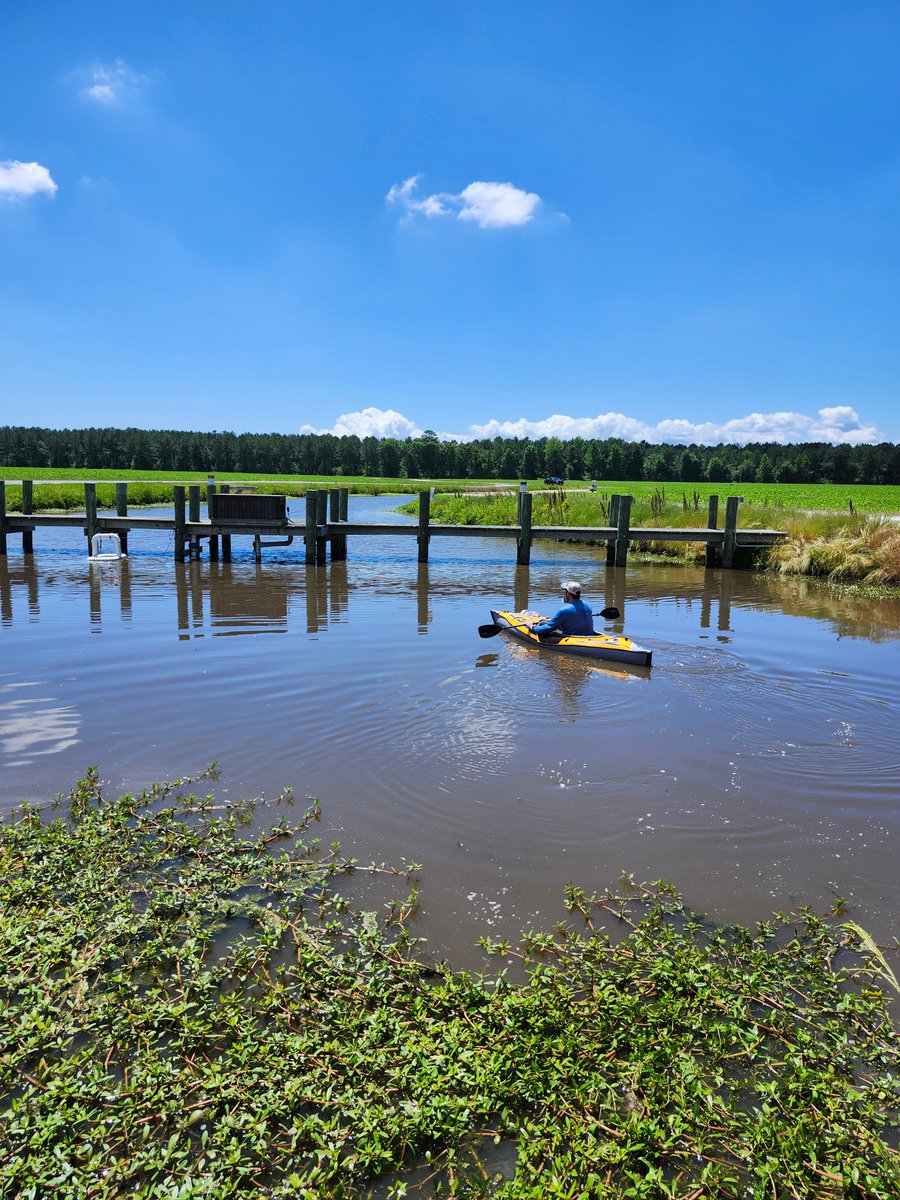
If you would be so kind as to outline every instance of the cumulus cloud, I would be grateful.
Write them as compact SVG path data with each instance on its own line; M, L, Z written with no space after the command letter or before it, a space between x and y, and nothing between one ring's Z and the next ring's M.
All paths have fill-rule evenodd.
M149 77L136 72L120 57L111 64L97 62L77 73L83 81L78 93L86 100L106 106L117 106L138 96L148 81Z
M57 185L53 180L48 169L36 162L23 162L12 160L0 162L0 200L15 201L43 193L53 196L57 190Z
M539 195L516 187L510 183L478 181L469 184L459 193L438 193L422 197L417 193L420 176L416 175L392 186L386 196L387 202L400 206L409 220L419 213L427 218L446 217L475 223L479 228L503 228L525 225L532 219L541 200Z
M480 425L470 425L465 433L440 433L441 440L467 441L496 437L536 439L553 436L566 440L576 437L599 439L615 437L627 441L645 440L652 443L743 444L750 442L771 442L783 444L802 442L825 442L855 445L883 440L876 426L863 424L855 410L848 406L821 408L815 416L794 412L754 413L721 423L705 422L695 423L683 418L667 419L652 425L618 412L608 412L592 417L577 417L555 414L539 420L492 420ZM300 433L328 433L340 436L348 435L403 438L420 436L423 430L399 412L371 407L358 412L342 414L331 428L301 427Z

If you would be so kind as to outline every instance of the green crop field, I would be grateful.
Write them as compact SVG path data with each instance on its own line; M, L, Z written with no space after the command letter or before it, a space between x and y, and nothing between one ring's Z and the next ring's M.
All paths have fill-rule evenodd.
M709 496L714 493L723 501L728 495L740 495L746 503L765 508L852 513L900 515L900 485L739 483L722 484L643 481L602 481L595 483L599 494L621 493L645 500L662 488L668 504L687 504L693 507L705 506ZM301 495L311 486L346 486L357 492L380 493L411 493L425 486L433 486L442 493L475 489L492 490L517 489L520 481L421 479L376 477L240 473L218 473L217 482L246 482L275 485L275 489ZM2 466L0 470L0 479L12 481L27 479L44 484L65 480L121 481L165 484L194 482L206 484L206 472L102 470ZM7 489L7 505L12 508L18 501L18 491L12 486ZM569 481L565 491L587 490L585 481ZM544 489L542 480L530 480L529 489ZM139 492L128 498L134 503L156 502L137 498Z

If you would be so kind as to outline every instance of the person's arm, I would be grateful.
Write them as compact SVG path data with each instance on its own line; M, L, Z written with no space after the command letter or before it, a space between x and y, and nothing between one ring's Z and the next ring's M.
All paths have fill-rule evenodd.
M532 625L532 632L539 635L549 634L557 631L561 616L563 610L559 610L552 618L538 624Z

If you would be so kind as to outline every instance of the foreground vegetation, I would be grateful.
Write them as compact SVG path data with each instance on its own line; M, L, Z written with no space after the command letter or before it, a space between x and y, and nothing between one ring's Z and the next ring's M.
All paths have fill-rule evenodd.
M488 945L502 963L521 963L522 982L480 977L421 961L406 926L418 900L411 866L405 872L408 894L362 912L349 899L381 878L310 835L317 806L296 823L252 833L247 810L226 808L175 783L107 801L92 771L72 792L64 815L23 809L0 829L0 1182L7 1197L352 1197L430 1194L532 1198L858 1197L885 1200L900 1193L896 1138L898 1045L880 988L896 984L881 954L853 924L804 912L747 930L714 928L693 918L666 884L641 889L623 878L620 896L591 897L569 884L565 899L572 923L525 935L522 946ZM506 1153L507 1169L493 1175L495 1147Z

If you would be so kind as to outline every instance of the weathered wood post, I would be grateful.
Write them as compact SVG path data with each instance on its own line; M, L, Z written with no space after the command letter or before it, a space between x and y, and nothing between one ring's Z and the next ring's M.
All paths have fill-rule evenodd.
M185 562L185 539L186 535L185 520L185 508L186 490L184 485L175 484L173 488L174 514L174 557L177 562Z
M200 485L190 485L188 489L188 520L192 523L199 523L200 517ZM200 556L200 539L197 533L192 532L189 539L190 555L191 560L197 560Z
M316 563L322 563L326 562L327 540L328 492L325 488L316 491L316 518L317 526L316 549Z
M710 495L708 499L707 520L707 529L716 529L717 525L718 501L718 495ZM706 566L711 567L716 565L717 555L717 547L711 542L706 542Z
M722 567L728 569L732 568L733 564L736 541L738 510L740 497L727 497L724 529L724 538L722 550Z
M212 521L212 510L214 506L214 499L217 491L217 487L213 477L208 478L206 493L207 495L207 515L209 520ZM218 561L219 557L219 536L211 533L209 537L209 557L210 561Z
M6 482L0 479L0 556L7 556L7 529L6 506Z
M616 528L618 524L619 507L621 498L619 494L612 494L610 497L609 507L608 526ZM606 541L606 566L615 566L616 540L614 536Z
M334 524L338 524L347 519L342 515L343 509L343 496L346 490L342 488L333 488L330 493L330 521ZM339 532L332 532L331 539L331 562L346 560L346 548L347 542L346 535Z
M127 493L128 487L127 482L117 482L115 486L116 500L116 513L118 517L127 517ZM120 529L118 532L122 554L127 556L128 548L128 529Z
M24 479L21 483L22 495L22 511L23 515L29 515L33 513L33 481ZM33 554L33 530L23 531L22 538L23 554Z
M348 522L349 494L349 488L340 488L340 514L339 519L343 522Z
M519 534L517 541L517 565L526 566L530 564L530 556L532 537L532 519L533 495L529 492L520 493Z
M430 534L429 534L431 490L426 489L419 492L418 521L418 532L417 536L418 550L418 560L419 564L428 562Z
M97 509L96 484L92 482L86 482L84 486L85 496L85 508L86 514L85 529L89 555L91 552L92 540L97 532Z
M224 562L232 562L232 550L231 535L222 534L221 539L222 558ZM230 490L230 485L224 482L219 489L222 494L228 494Z
M305 497L305 561L307 565L314 564L316 560L317 510L317 494L315 490L307 490Z
M633 498L629 495L622 495L619 499L619 506L617 524L617 533L615 549L615 567L626 567L629 538L630 520L630 513Z

